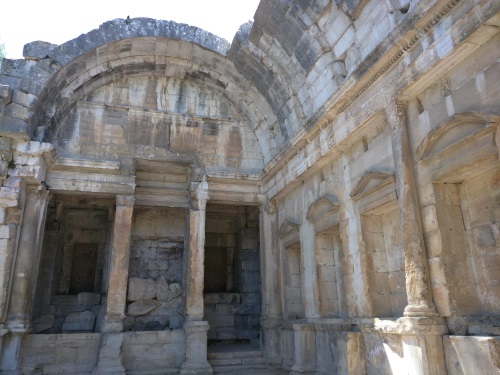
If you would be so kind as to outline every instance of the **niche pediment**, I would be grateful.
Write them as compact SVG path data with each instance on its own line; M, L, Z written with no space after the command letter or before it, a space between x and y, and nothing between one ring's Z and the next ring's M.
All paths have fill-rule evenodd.
M292 234L299 231L300 227L300 223L296 219L292 218L287 218L283 223L280 228L279 235L282 239L283 238Z
M306 216L307 220L311 222L314 226L315 231L318 232L328 229L338 224L339 220L339 216L340 202L334 195L327 194L317 199L315 202L313 202L310 206Z
M369 195L382 188L388 185L395 183L395 174L387 172L383 172L367 171L362 177L356 185L350 195L354 199L358 199L364 196Z
M491 126L498 122L498 117L475 112L468 112L455 115L442 123L436 128L430 132L417 149L417 156L418 160L424 160L431 159L439 154L452 149L464 141L469 141L481 135L485 132L491 130Z
M311 204L307 213L307 220L311 221L315 221L325 216L333 214L339 209L340 203L338 199L332 195L327 194L317 199L314 203Z

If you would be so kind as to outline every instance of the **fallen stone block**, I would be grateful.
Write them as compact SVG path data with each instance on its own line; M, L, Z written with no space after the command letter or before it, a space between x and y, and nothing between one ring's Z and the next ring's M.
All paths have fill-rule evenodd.
M130 278L129 280L127 297L128 301L132 301L147 300L155 298L157 290L157 286L156 281L152 279Z
M100 294L96 293L83 292L78 294L78 304L83 305L96 305L100 304L101 297Z
M150 299L147 300L141 300L131 303L128 307L127 314L131 316L139 316L146 315L160 305L157 301Z
M66 318L64 322L62 327L62 331L93 331L95 320L95 316L92 312L88 311L77 313L70 313Z

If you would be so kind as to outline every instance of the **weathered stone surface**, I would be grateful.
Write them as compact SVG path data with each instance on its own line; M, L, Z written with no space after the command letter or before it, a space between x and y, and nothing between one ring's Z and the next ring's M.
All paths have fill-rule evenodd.
M95 316L91 311L85 311L80 313L72 313L67 316L62 327L62 331L93 331L95 322Z
M20 119L2 115L0 115L0 127L2 134L8 135L14 138L25 140L29 139L30 126L24 121Z
M156 280L156 300L163 301L167 302L174 298L178 297L182 294L182 290L179 284L176 283L168 284L163 276Z
M155 300L149 299L147 300L143 299L134 302L128 305L127 312L128 315L133 316L140 316L148 314L150 312L156 308L161 303Z
M36 41L25 44L23 48L23 58L30 60L36 60L48 58L52 49L58 45L56 45L42 41Z
M8 104L12 101L12 97L13 91L8 85L0 85L0 97L3 101L4 104Z
M83 292L78 294L78 303L81 305L96 305L100 304L101 300L101 298L100 294L96 293Z
M130 301L134 301L151 299L155 298L157 291L157 283L152 279L129 278L127 300Z

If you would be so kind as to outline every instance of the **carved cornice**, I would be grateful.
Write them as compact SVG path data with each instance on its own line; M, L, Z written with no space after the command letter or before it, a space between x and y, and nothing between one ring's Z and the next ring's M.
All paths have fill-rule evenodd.
M102 161L87 159L77 159L73 158L59 157L55 162L51 170L70 172L85 173L113 174L120 174L121 161L115 160Z
M371 75L367 82L354 92L337 111L337 116L343 112L360 96L370 87L386 72L395 64L400 60L402 56L416 45L418 41L424 38L426 34L428 34L440 20L448 14L461 0L449 0L446 4L433 14L429 20L425 23L423 27L412 30L413 35L408 38L401 45L386 62L384 65Z

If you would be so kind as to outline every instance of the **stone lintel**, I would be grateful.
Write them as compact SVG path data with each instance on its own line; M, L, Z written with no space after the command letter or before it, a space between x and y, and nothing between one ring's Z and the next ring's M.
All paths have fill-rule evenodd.
M47 174L46 182L50 186L51 190L68 191L108 194L121 194L125 195L134 194L135 186L135 177L131 176L113 175L97 173L87 173L68 171L50 170Z
M379 333L390 334L409 335L426 336L430 335L434 336L444 335L448 333L448 328L445 319L440 317L402 317L397 319L393 319L389 318L385 319L374 318L354 319L353 322L356 322L361 332L368 333Z

